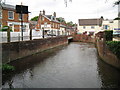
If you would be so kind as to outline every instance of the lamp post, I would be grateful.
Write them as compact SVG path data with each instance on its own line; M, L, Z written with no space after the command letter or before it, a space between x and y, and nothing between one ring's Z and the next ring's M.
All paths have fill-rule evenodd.
M44 27L42 27L43 33L42 34L43 39L44 37Z

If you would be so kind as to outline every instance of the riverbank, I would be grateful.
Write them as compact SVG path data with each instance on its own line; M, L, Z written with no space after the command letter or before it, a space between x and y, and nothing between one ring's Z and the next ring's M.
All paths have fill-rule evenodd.
M58 36L60 37L56 37L41 39L39 39L27 41L14 42L6 43L2 43L2 63L8 63L15 60L29 56L33 54L35 54L43 51L46 50L59 46L63 45L68 44L68 41L66 36Z

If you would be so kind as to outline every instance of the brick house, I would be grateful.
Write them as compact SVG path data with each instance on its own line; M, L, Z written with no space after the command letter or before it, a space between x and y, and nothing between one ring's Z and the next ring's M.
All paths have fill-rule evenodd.
M17 13L16 14L15 6L6 4L4 3L0 3L0 9L1 7L0 12L0 27L6 26L10 26L11 27L13 32L20 32L21 31L20 27L21 29L21 15ZM23 14L23 24L24 32L28 31L29 29L29 23L28 18L28 14Z
M56 20L56 12L53 13L53 15L46 15L44 9L42 13L40 12L37 23L36 28L38 30L42 30L44 27L44 30L45 34L49 34L58 35L60 34L60 22Z

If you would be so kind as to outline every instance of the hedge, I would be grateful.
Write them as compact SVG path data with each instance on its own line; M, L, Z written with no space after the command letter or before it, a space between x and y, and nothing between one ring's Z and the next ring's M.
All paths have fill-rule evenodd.
M8 31L6 30L10 27L8 26L3 26L2 30L1 28L0 31ZM12 31L12 29L10 28L11 33Z
M105 35L104 33L106 41L112 41L113 37L113 30L108 30L104 31Z
M106 43L109 49L120 59L120 41L107 41Z

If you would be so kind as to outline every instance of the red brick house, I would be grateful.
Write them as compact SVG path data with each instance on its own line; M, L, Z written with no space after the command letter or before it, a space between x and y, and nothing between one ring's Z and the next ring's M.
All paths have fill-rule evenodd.
M11 27L13 32L20 32L21 31L20 27L21 29L21 15L17 13L16 14L15 6L6 4L5 3L1 3L0 6L1 10L0 8L0 27L6 26L10 26ZM23 14L23 24L24 32L29 30L29 23L28 18L28 14Z
M41 12L40 12L37 23L36 28L38 30L42 30L44 28L45 35L46 34L48 34L59 35L60 31L60 22L56 20L56 12L53 13L53 15L46 15L44 10Z

